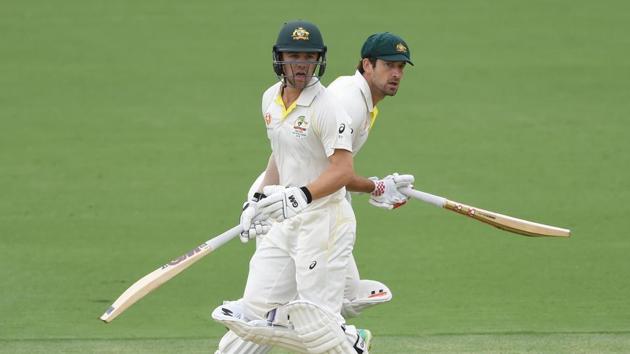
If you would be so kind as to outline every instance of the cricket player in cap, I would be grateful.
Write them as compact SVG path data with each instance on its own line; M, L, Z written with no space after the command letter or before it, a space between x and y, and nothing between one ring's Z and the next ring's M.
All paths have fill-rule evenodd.
M361 49L361 57L354 75L339 77L328 86L329 92L333 94L351 118L353 134L353 154L356 156L366 142L378 115L377 104L387 96L396 95L404 75L404 70L407 64L411 64L409 45L400 37L387 31L369 35ZM366 308L391 300L392 294L388 287L381 283L373 280L361 280L354 257L350 257L346 282L342 312L345 318L356 317ZM414 175L393 173L382 179L373 177L369 179L357 176L347 189L354 192L371 193L369 203L375 206L390 210L398 208L407 202L407 197L396 189L411 186L414 181Z
M363 339L354 327L346 325L341 313L347 269L355 238L356 223L354 214L346 196L346 186L354 180L351 121L345 111L319 81L325 70L326 47L318 27L308 21L293 21L283 24L273 49L273 67L280 80L266 90L262 99L262 116L272 150L262 182L244 208L241 216L242 240L246 241L262 234L250 263L248 278L242 301L235 305L225 304L214 310L212 316L231 330L220 342L218 353L266 353L271 345L305 353L367 353ZM253 347L247 341L262 345ZM235 335L246 341L234 340Z

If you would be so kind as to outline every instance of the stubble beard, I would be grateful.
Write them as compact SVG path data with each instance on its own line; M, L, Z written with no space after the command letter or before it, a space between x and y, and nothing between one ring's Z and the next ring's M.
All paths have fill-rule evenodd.
M395 96L398 90L398 87L391 89L387 88L388 84L385 84L385 85L382 90L382 92L384 95L385 96Z
M300 82L299 86L295 81L293 76L285 76L285 84L289 87L294 88L300 90L302 90L307 87L308 83L309 83L312 76L306 76L304 82Z

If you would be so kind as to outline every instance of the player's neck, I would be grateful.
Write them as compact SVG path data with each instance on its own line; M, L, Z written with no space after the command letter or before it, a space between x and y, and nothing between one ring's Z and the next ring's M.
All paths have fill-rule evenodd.
M371 95L372 99L373 107L377 107L376 106L380 101L384 99L385 95L379 90L377 90L373 88L370 86Z
M373 107L377 107L376 106L385 96L382 92L382 91L372 84L369 74L363 72L363 76L369 88L372 100L372 103Z
M302 91L301 89L298 89L290 86L284 85L282 89L282 99L285 106L286 107L288 107L296 101Z

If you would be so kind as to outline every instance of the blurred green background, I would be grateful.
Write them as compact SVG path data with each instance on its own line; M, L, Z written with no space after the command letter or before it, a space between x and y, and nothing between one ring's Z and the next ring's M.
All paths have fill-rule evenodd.
M396 171L415 174L418 189L505 214L573 229L570 240L527 238L513 235L415 201L393 213L370 207L364 195L353 198L359 225L355 255L364 278L385 281L395 294L392 303L369 310L351 323L374 331L374 353L471 352L630 352L630 207L630 144L628 139L630 106L630 3L623 1L482 1L312 1L308 2L218 1L0 1L0 352L212 352L225 328L209 320L209 312L223 300L241 297L253 244L230 243L138 303L109 326L96 319L135 280L205 240L235 225L249 184L264 167L270 150L260 115L260 95L276 80L271 67L271 47L283 21L304 17L320 25L329 51L325 85L340 75L353 74L363 40L371 33L391 30L407 40L415 66L408 68L398 95L379 104L381 114L354 168L362 175L383 175Z

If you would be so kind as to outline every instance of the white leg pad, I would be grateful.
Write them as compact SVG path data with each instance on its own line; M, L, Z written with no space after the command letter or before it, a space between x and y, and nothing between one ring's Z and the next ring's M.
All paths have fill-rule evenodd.
M311 302L302 300L297 300L286 305L290 321L293 325L295 330L301 338L309 353L316 354L356 354L356 352L346 337L346 335L339 322L338 317L329 311Z
M232 331L230 330L223 336L219 344L219 347L215 354L267 354L271 350L270 346L261 345L253 342L247 341L238 336Z
M352 353L363 354L368 354L369 347L369 343L368 343L359 335L358 331L355 326L351 325L345 325L343 328L347 340L351 343L353 343L353 348L356 351Z
M212 318L216 321L226 326L236 335L245 341L252 342L262 346L277 346L298 353L309 353L298 334L293 329L273 324L266 320L261 320L247 321L242 314L241 302L236 302L229 302L216 308L212 313Z
M227 302L215 309L212 313L212 318L230 329L220 342L219 349L215 354L265 354L270 350L270 346L277 346L297 353L310 354L355 354L362 351L353 349L353 344L360 348L358 336L353 326L342 326L340 318L329 311L309 301L297 300L270 312L268 320L261 320L247 321L244 315L241 301ZM367 348L363 353L367 354Z
M384 284L380 282L372 280L363 280L363 279L358 282L357 297L353 299L345 299L344 297L341 313L344 318L348 318L357 317L365 309L373 306L391 301L392 297L392 294L389 288Z

